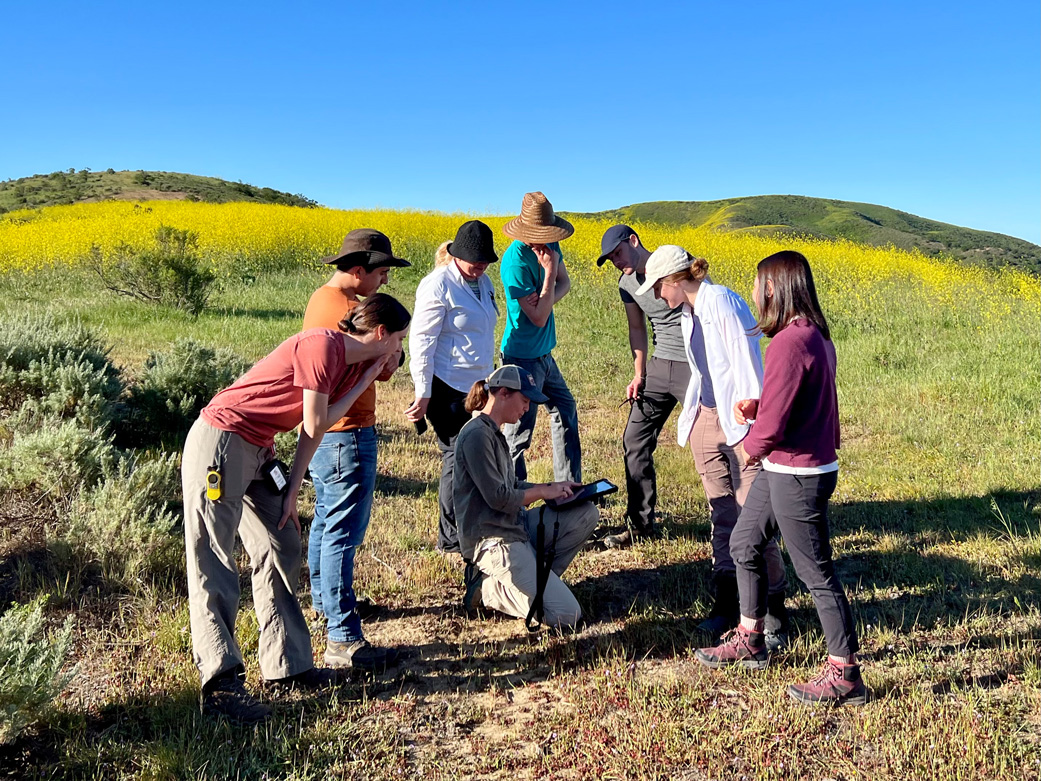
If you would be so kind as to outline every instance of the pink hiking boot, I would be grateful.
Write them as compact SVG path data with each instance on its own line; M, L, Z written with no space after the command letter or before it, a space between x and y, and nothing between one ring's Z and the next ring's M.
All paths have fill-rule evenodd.
M762 670L769 665L770 655L766 647L764 633L751 631L740 625L721 637L720 644L714 647L695 650L695 657L703 665L712 669L735 664L739 664L749 669Z
M863 705L868 701L869 692L862 680L859 664L838 664L829 659L825 664L820 674L807 683L789 686L787 691L790 697L803 704L840 704Z

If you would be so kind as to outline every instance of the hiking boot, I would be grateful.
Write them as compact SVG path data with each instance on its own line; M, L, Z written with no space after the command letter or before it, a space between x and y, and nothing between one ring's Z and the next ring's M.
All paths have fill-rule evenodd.
M702 665L714 669L729 665L738 664L749 669L762 670L769 665L770 656L765 646L764 634L760 632L753 632L740 625L722 637L720 644L714 647L695 650L695 656Z
M335 669L313 667L305 671L285 678L264 680L263 684L266 688L291 690L295 689L316 690L331 688L343 682L343 676Z
M246 691L243 681L236 672L225 674L210 682L204 689L200 699L201 710L204 715L224 718L232 722L247 726L258 724L271 717L273 711Z
M484 578L484 574L479 570L475 564L467 562L464 571L464 585L465 589L463 601L463 606L467 613L473 613L482 603L482 587Z
M700 623L697 628L708 633L714 638L719 638L727 631L738 625L740 616L739 600L736 574L732 572L718 572L713 574L713 589L714 599L713 606L708 617Z
M342 642L329 639L324 657L325 663L335 669L353 668L371 672L384 672L388 666L396 664L400 656L399 652L395 649L387 649L371 645L365 638L354 641Z
M789 641L788 637L790 626L789 615L785 603L785 596L783 592L768 595L768 612L765 618L764 634L767 650L774 653L784 650L788 647Z
M807 683L789 686L787 691L790 697L800 703L809 705L830 703L837 704L865 705L870 693L862 681L860 664L837 664L829 659L825 664L820 674Z

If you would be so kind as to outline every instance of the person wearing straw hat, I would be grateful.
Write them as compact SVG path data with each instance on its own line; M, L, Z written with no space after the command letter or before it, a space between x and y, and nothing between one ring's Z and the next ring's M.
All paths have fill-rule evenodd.
M514 240L503 254L500 275L505 291L507 318L501 345L502 363L520 366L531 374L540 393L547 397L545 404L550 415L555 481L582 482L581 451L576 403L552 355L557 344L553 308L569 292L571 283L562 257L559 242L574 234L574 228L567 220L555 215L552 205L542 192L529 192L523 197L521 215L507 222L502 231ZM531 443L537 412L537 405L532 405L518 422L506 425L504 431L518 479L525 480L527 473L524 455Z
M309 535L308 556L313 610L326 621L328 640L326 660L330 665L380 670L397 657L397 651L373 646L364 637L360 621L375 614L376 608L366 600L358 600L353 585L355 551L363 542L369 523L377 470L376 393L375 382L366 389L344 416L330 427L311 461L310 472L316 496L315 509ZM387 283L389 269L410 267L410 262L395 256L388 236L372 228L359 228L347 233L339 252L322 260L336 269L328 282L313 293L305 310L302 330L334 327L365 300ZM388 381L399 365L395 357L376 380Z
M652 253L646 263L644 283L637 289L638 296L651 291L673 309L679 309L690 376L678 424L678 441L681 446L689 444L710 508L714 604L710 614L698 627L715 636L736 625L739 617L736 565L730 549L731 537L741 509L760 468L745 458L739 445L749 432L749 423L736 417L733 405L744 398L759 398L763 380L763 366L760 345L761 333L747 303L736 293L707 279L708 260L694 257L680 246L663 245ZM788 616L785 604L786 576L782 557L775 541L764 547L765 568L769 573L769 619L766 623L766 643L774 651L787 644Z
M675 406L682 405L690 379L690 371L685 350L680 309L674 309L654 295L653 291L636 294L645 280L646 266L651 254L631 227L619 223L609 228L603 235L598 266L610 261L620 273L618 288L627 318L629 342L634 363L634 375L626 390L626 400L631 405L622 439L627 492L627 530L604 537L601 541L608 548L628 547L635 539L653 536L656 532L657 481L653 456L662 431ZM648 358L648 320L655 352Z
M517 479L509 449L500 428L517 422L532 404L546 403L547 399L536 387L534 377L521 366L505 365L473 384L464 404L473 417L461 430L456 441L453 495L462 555L468 563L464 607L469 611L478 605L526 620L530 618L542 587L542 621L548 626L561 629L576 627L583 613L571 590L559 578L587 542L600 517L595 504L587 501L561 508L525 509L537 501L566 500L579 485L569 480L537 485ZM543 547L538 551L540 515L544 523ZM543 581L539 583L539 570L544 566Z
M480 220L470 220L459 228L454 241L444 245L445 262L435 261L435 269L422 280L417 288L415 308L409 340L410 368L415 388L415 401L405 412L407 418L417 423L425 417L434 428L442 458L439 492L439 529L437 548L443 552L460 552L453 502L453 456L456 436L471 416L464 407L466 395L475 381L486 377L493 371L495 355L495 330L498 314L493 284L485 273L490 263L498 262L491 229Z

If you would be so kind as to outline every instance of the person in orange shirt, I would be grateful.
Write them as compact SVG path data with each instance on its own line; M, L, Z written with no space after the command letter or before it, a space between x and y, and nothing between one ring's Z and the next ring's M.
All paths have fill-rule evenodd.
M364 638L353 582L353 568L356 549L362 543L369 523L377 468L377 439L375 431L376 390L374 383L367 388L341 420L331 426L311 462L310 471L316 495L315 511L309 538L308 561L314 610L326 617L328 636L325 663L331 667L352 667L379 672L397 659L396 651L373 646ZM337 269L327 284L314 291L305 310L303 330L334 327L361 303L358 298L370 296L387 282L390 267L410 267L410 262L394 256L389 238L374 229L355 229L346 235L339 253L323 260ZM378 380L388 380L400 363L400 355L390 360Z

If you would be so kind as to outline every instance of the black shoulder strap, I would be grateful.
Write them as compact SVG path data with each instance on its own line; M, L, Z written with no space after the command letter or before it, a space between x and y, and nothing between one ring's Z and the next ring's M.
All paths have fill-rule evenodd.
M535 547L536 563L536 592L525 620L525 627L531 633L536 632L544 620L544 595L552 565L555 557L555 548L559 531L559 518L555 520L552 540L548 548L545 543L545 529L544 516L546 505L542 504L539 511L539 520L536 532L536 543Z

